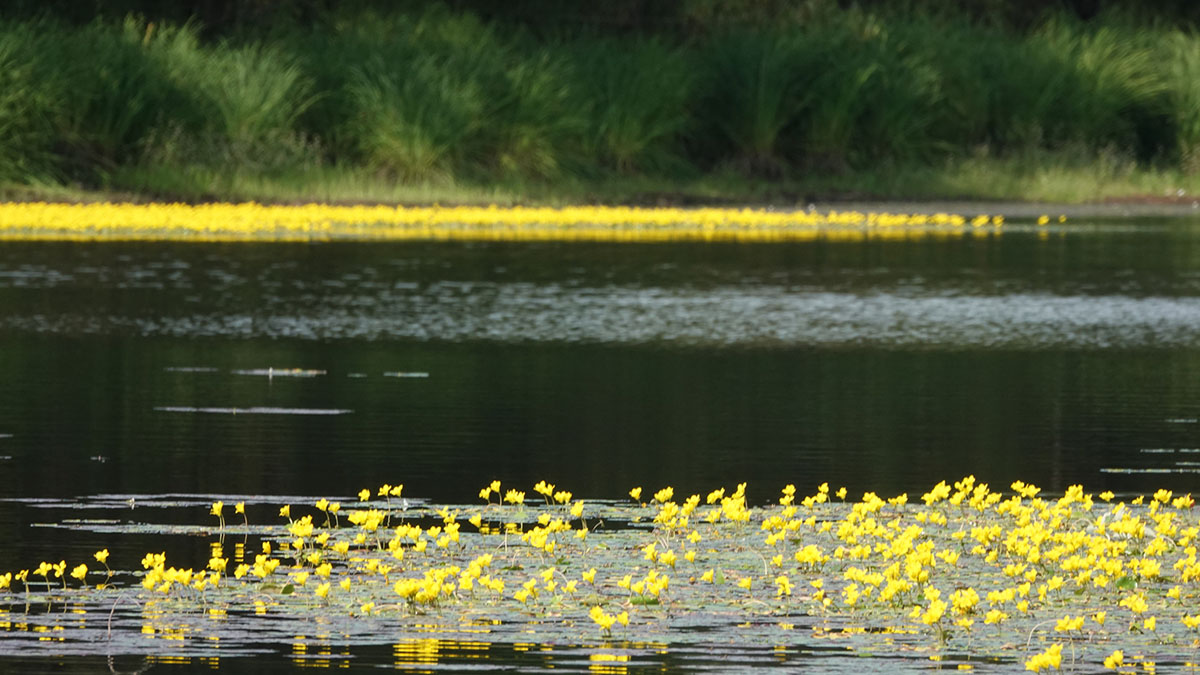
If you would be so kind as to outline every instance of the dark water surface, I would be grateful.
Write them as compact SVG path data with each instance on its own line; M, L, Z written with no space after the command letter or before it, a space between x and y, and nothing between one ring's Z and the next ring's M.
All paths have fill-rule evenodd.
M586 498L617 498L634 485L674 486L680 495L748 481L751 500L765 502L789 481L806 492L823 481L889 496L972 474L998 488L1020 478L1056 492L1075 482L1097 491L1200 490L1200 223L1176 220L1091 224L901 241L633 245L404 243L268 244L3 244L0 256L0 497L20 499L0 504L0 571L107 544L104 537L29 528L45 516L28 499L106 494L286 495L348 497L363 487L402 482L411 497L465 503L492 478L527 487L544 477ZM512 653L489 662L539 668L573 656ZM783 665L779 654L740 653Z

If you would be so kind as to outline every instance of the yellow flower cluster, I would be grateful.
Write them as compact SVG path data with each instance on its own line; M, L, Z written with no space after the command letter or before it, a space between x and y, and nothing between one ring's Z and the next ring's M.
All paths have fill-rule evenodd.
M285 523L271 527L258 552L246 552L243 544L227 555L222 542L215 542L203 570L169 566L165 553L147 553L138 572L147 600L164 597L229 610L253 600L256 613L286 612L291 601L354 615L507 611L541 612L550 608L576 628L587 617L607 636L618 627L648 625L670 615L736 607L749 614L829 616L840 626L897 630L928 637L935 645L1005 631L994 656L1013 659L1034 671L1061 668L1063 646L1069 644L1077 661L1121 664L1125 656L1192 643L1200 626L1200 614L1191 613L1200 594L1199 525L1191 496L1159 491L1153 498L1111 503L1113 494L1095 496L1074 485L1055 499L1020 481L1002 493L970 476L949 484L942 481L911 505L904 494L886 500L871 492L845 504L830 503L828 483L798 500L795 485L786 486L776 504L751 507L746 486L685 496L666 486L643 504L641 488L630 491L633 502L588 501L586 518L583 501L543 480L532 488L546 500L528 505L521 499L495 500L503 488L497 480L479 491L481 507L390 505L404 487L387 485L347 514L348 524L317 523L312 513L329 513L335 503L324 498L306 506L314 512L292 517L302 504L279 509ZM68 589L68 576L84 582L90 574L83 564L67 575L66 560L0 575L0 594L50 592L79 599L119 592L108 584ZM635 523L635 528L606 529L600 522ZM108 569L108 549L92 556Z
M233 241L246 240L301 241L341 239L400 240L511 240L650 241L699 240L760 241L896 239L960 235L967 230L979 235L1000 232L1005 221L1001 216L966 217L955 214L903 214L870 212L708 208L687 209L586 206L555 208L338 206L313 204L295 206L248 203L173 204L81 203L0 203L0 240L166 240Z

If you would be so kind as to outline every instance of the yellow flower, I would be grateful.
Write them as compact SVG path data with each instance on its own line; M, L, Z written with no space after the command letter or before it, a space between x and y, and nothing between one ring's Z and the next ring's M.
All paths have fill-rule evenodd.
M314 592L315 595L320 598L323 599L327 598L331 588L330 582L326 582L317 586Z
M938 623L943 616L948 604L938 598L931 601L927 609L921 616L921 622L927 625L932 625Z
M1084 622L1084 618L1082 615L1073 619L1068 614L1061 619L1058 620L1055 626L1055 631L1061 632L1065 632L1073 630L1079 630L1082 626Z
M357 494L359 501L369 501L371 494L369 490L364 488L364 489L360 490Z
M1155 631L1156 627L1156 617L1152 616L1144 620L1143 625L1144 629L1148 631Z
M847 488L843 486L838 489L835 494L840 499L844 500L847 494Z
M774 581L777 586L777 596L781 598L785 596L789 596L792 594L793 586L789 579L785 576L781 575L776 577Z
M211 515L219 517L222 515L223 503L222 501L217 501L212 503L210 511Z
M106 562L109 556L109 551L106 547L104 550L98 551L94 554L94 558L99 562L106 565Z
M986 614L984 622L986 624L994 624L998 625L1009 618L1007 614L1000 610L996 609L991 609Z
M245 505L244 501L240 501L235 504L235 513L245 515Z
M951 604L955 613L966 614L973 612L979 601L979 597L976 591L970 588L955 590L951 595Z
M744 577L738 581L737 585L743 589L750 590L752 585L752 577Z
M290 505L285 505L279 509L279 516L284 517L290 518Z
M1110 669L1117 669L1123 667L1125 664L1123 650L1118 649L1105 658L1103 662L1104 667Z
M85 579L88 569L86 564L81 564L72 569L71 576L76 579L82 581Z
M582 573L582 579L589 583L594 583L597 570L593 567L587 571Z
M1054 644L1046 650L1029 658L1025 663L1026 670L1037 672L1042 670L1059 669L1061 665L1061 660L1062 644Z
M640 501L642 492L642 488L640 486L632 489L629 492L630 497L635 500Z
M589 612L589 617L604 630L608 631L617 620L616 616L610 615L604 612L600 606L593 606Z
M1119 603L1120 606L1126 607L1136 614L1144 613L1149 607L1143 596L1135 594L1122 599Z

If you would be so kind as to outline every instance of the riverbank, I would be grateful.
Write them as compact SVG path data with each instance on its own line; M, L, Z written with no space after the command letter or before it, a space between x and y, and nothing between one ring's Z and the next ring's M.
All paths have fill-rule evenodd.
M212 36L197 26L131 18L70 25L46 19L0 20L0 130L0 197L55 200L240 201L424 204L773 204L791 206L827 199L1009 200L1078 203L1120 199L1173 199L1200 192L1200 39L1185 28L1108 15L1090 20L1053 15L1020 27L982 22L966 16L835 9L774 22L726 23L685 31L539 30L440 4L385 12L346 12L311 21Z
M181 167L142 173L131 168L125 179L104 188L69 182L0 183L0 199L19 202L36 201L63 203L234 203L250 201L271 204L391 205L526 206L562 207L579 205L665 207L738 207L807 208L813 204L827 206L873 204L872 210L908 212L928 210L927 204L951 202L962 205L953 211L998 212L986 204L1005 203L1004 213L1040 211L1046 203L1082 212L1104 211L1106 205L1149 205L1152 211L1185 211L1200 199L1200 177L1175 170L1146 168L1130 165L1116 169L1099 165L1071 166L1046 159L1041 164L999 160L948 161L943 167L914 166L903 169L864 170L838 175L818 175L766 182L727 172L685 179L640 176L585 180L503 180L490 183L442 182L400 183L361 169L326 168L273 177L235 170L227 172Z

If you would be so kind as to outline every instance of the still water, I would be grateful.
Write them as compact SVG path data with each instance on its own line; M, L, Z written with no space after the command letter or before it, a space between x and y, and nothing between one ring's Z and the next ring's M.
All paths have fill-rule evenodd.
M528 486L543 477L590 499L621 498L633 485L675 486L678 495L748 482L751 501L766 502L787 482L807 490L824 481L882 495L923 492L939 480L973 474L999 488L1021 478L1053 492L1080 482L1089 490L1200 492L1200 222L1179 219L1083 222L903 240L821 241L786 244L329 243L315 244L4 244L0 249L0 441L0 571L116 543L97 534L30 528L49 517L35 500L106 495L193 495L343 497L384 482L406 484L405 495L437 502L467 502L491 479ZM538 657L502 644L490 663L532 668L573 664L571 652ZM722 664L711 645L648 658L647 667ZM781 663L778 654L742 646L739 658ZM26 654L9 666L52 667ZM103 668L103 659L66 664ZM372 664L368 644L355 657ZM266 660L253 669L283 667Z

